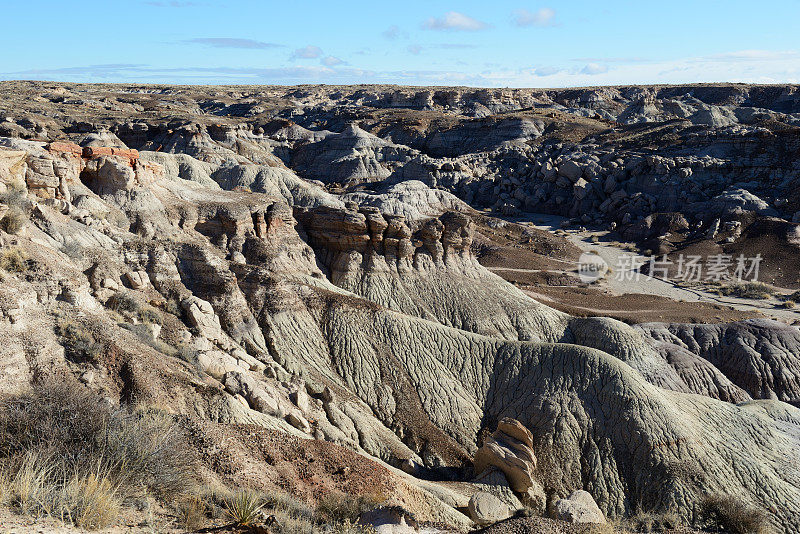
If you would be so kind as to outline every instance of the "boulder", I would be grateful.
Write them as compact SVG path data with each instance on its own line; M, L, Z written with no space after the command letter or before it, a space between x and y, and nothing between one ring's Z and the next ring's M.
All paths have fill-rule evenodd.
M210 340L220 340L222 337L222 331L219 318L215 313L213 308L210 303L197 297L193 296L182 301L181 305L185 312L189 320L190 326L195 327L202 336Z
M219 378L233 371L240 371L244 370L238 364L236 359L224 352L216 350L199 352L197 359L199 367L208 374L216 378Z
M504 474L495 468L490 468L472 481L476 488L476 492L484 492L492 494L507 506L512 511L522 510L525 506L513 491L510 486Z
M414 515L403 507L395 505L383 505L371 510L367 511L361 514L358 523L362 525L369 525L379 534L409 534L419 532L419 525Z
M537 464L536 458L533 451L533 437L529 430L518 421L510 418L503 418L498 424L496 431L486 439L483 445L477 452L474 459L474 467L476 474L480 474L491 467L495 467L504 473L511 487L515 492L524 493L534 485L533 474Z
M581 178L582 174L582 169L578 164L571 160L567 160L562 163L558 166L558 174L569 179L573 183L577 182Z
M128 284L130 288L136 290L144 288L150 285L149 275L144 271L132 271L125 274L125 279Z
M566 499L561 499L555 502L555 518L572 523L606 523L605 517L593 498L589 493L583 490L576 490Z
M470 518L479 526L487 526L509 518L512 514L509 508L497 497L487 492L477 492L469 499L468 510Z

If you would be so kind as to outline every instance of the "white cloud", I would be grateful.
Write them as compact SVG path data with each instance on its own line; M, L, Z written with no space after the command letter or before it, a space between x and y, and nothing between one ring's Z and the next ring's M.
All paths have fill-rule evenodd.
M594 63L589 63L582 68L580 72L583 74L593 75L606 73L610 69L605 65Z
M414 44L407 47L408 52L409 52L414 55L418 55L422 52L423 48L420 44Z
M484 30L489 27L488 24L458 12L451 11L447 13L441 18L431 17L422 25L426 29L437 30L472 31Z
M326 66L334 66L344 64L344 61L334 56L329 55L321 59L320 63Z
M309 45L302 48L297 49L292 53L291 59L315 59L321 57L323 53L319 47L311 45Z
M391 40L396 40L400 38L407 38L408 34L396 25L392 25L386 30L382 34L384 38Z
M539 67L532 69L531 73L538 77L550 76L558 73L564 70L556 67L548 66L544 67Z
M555 18L556 12L550 8L542 8L534 12L529 11L526 9L519 9L514 12L512 20L516 26L525 27L533 26L540 27L547 27L555 25Z

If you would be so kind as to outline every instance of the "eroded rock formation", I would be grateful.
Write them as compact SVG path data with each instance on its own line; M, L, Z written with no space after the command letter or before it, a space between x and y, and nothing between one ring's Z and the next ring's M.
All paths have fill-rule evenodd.
M474 255L476 211L469 204L511 214L521 207L614 219L645 240L686 233L698 225L694 209L719 209L718 218L749 218L748 231L790 232L790 202L774 212L757 199L709 179L733 164L735 180L752 178L756 167L689 156L643 154L623 138L621 153L596 143L613 122L639 124L675 117L710 129L699 144L729 143L734 151L756 140L756 111L716 101L735 89L699 89L690 97L664 87L642 95L627 87L568 92L441 90L351 91L335 96L326 89L295 90L290 96L326 126L312 130L304 118L266 117L254 106L208 105L226 118L218 124L181 118L167 124L124 107L125 117L79 138L65 122L46 127L84 145L0 138L0 192L29 218L17 233L3 232L0 251L9 261L0 290L0 388L7 393L46 376L98 391L111 402L152 402L206 425L245 423L356 451L383 465L418 519L468 527L467 509L478 522L503 516L526 504L545 509L545 494L565 520L597 522L641 510L675 513L689 523L706 493L727 493L768 512L771 527L787 533L800 529L800 473L795 459L800 440L797 369L800 329L765 320L719 325L651 324L631 326L609 318L575 317L543 305L480 265ZM456 109L468 115L427 129L407 121L345 125L332 109L344 105L363 108ZM576 145L530 143L565 125L548 116L488 118L493 112L541 108L552 114L585 117L595 112L593 135ZM773 119L793 126L795 97L752 88L747 97ZM795 172L778 157L770 170L790 188ZM435 481L474 478L468 490ZM81 345L64 335L68 324L83 333ZM686 215L652 215L682 204ZM267 94L285 96L293 90L273 88ZM233 112L254 120L234 122Z

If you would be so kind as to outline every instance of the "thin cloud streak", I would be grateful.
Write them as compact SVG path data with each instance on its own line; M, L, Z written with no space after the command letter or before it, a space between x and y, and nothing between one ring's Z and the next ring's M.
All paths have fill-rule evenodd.
M423 70L374 70L345 65L302 65L280 68L195 67L169 68L138 64L104 64L0 73L0 79L60 80L74 82L89 82L96 81L130 83L270 84L328 83L333 84L376 83L396 83L412 85L466 85L480 87L559 87L669 83L674 84L724 81L751 83L797 83L800 79L800 56L797 52L739 51L713 56L681 58L643 63L616 64L612 66L602 63L568 67L553 65L543 65L522 69L504 69L496 68L479 72L470 72L459 69ZM753 56L770 57L759 61L753 60Z
M146 1L145 4L156 7L163 7L180 8L195 7L200 5L200 3L191 1Z
M260 41L256 40L239 38L196 38L183 41L192 44L199 44L217 48L253 49L263 49L280 48L284 46L279 44Z

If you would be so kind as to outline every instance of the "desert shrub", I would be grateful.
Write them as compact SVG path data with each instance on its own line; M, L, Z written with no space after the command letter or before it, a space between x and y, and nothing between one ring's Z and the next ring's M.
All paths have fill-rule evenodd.
M285 511L277 510L271 513L273 517L279 532L286 534L315 534L319 531L312 522L305 518L294 516Z
M798 302L796 301L800 301L800 291L796 291L793 293L782 297L784 300Z
M134 296L125 291L118 291L108 299L106 305L112 310L120 314L135 318L138 322L162 325L161 314L152 306L148 304L139 302Z
M710 527L719 531L729 532L733 534L764 534L768 528L766 513L761 510L746 504L740 499L732 495L711 495L703 499L700 504L700 517L708 523Z
M58 482L54 481L65 475L64 465L58 458L45 456L39 453L31 453L26 455L7 487L7 501L15 509L21 513L37 518L48 515L87 529L103 528L112 524L118 515L121 505L116 493L116 489L110 480L99 473L75 474Z
M59 337L59 339L66 352L67 358L73 361L97 361L104 350L104 346L96 341L92 333L80 324L69 319L63 318L56 323L55 332Z
M154 412L134 412L113 409L92 394L77 389L51 385L38 387L29 393L0 398L0 469L8 481L8 501L21 512L32 516L50 515L84 528L101 528L112 523L118 514L121 503L128 497L146 492L165 498L173 498L194 484L194 457L172 421L167 416Z
M279 511L291 517L310 521L314 520L315 512L312 507L288 494L275 492L271 492L264 495L265 508L274 511Z
M0 221L0 228L8 234L16 235L21 231L27 222L28 219L24 211L18 207L12 206Z
M603 524L589 524L585 525L583 529L579 531L582 534L616 534L619 532L624 532L624 530L620 530L616 528L613 524L609 523Z
M260 513L264 506L264 502L263 495L259 492L251 490L240 489L234 492L225 499L225 510L228 517L235 523L239 525L247 526L253 523L260 517Z
M793 300L787 300L782 303L782 307L788 309L792 309L796 307L796 302Z
M115 480L129 493L135 492L137 488L145 489L150 493L160 498L169 499L182 494L195 482L195 457L182 438L180 431L170 417L160 412L138 412L114 411L104 426L103 430L96 439L105 465L112 473Z
M364 496L353 496L342 493L337 493L333 492L326 495L319 503L316 510L317 519L321 522L330 523L348 523L353 524L357 522L362 513L375 509L379 504L376 499Z
M331 532L334 534L373 534L377 531L370 525L365 525L357 523L345 522L343 523L334 524L326 528L326 532Z
M25 272L27 269L27 254L21 249L17 247L11 247L5 249L0 252L0 268L8 272Z
M757 300L766 299L775 294L775 290L770 286L761 282L747 282L721 287L719 291L723 295Z

